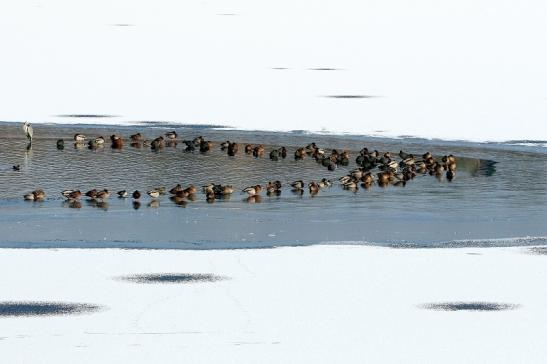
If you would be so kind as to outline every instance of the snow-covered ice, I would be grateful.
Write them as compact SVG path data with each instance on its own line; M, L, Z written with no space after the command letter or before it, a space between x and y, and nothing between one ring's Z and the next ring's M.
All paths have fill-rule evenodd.
M547 2L539 0L526 1L466 0L447 2L419 1L277 1L273 3L246 0L176 1L101 0L90 2L66 0L0 1L0 33L3 55L0 59L0 120L71 123L75 122L120 124L144 120L226 125L253 130L299 130L358 133L386 136L412 135L421 137L480 141L547 140L547 129L544 125L547 115L547 52L543 45L547 43ZM64 117L72 114L103 114L117 117L92 119ZM371 98L328 98L341 95L375 96Z
M190 362L195 363L334 363L463 363L541 363L547 355L545 329L547 325L546 256L524 248L400 249L358 246L314 246L274 249L198 251L96 250L2 250L0 256L2 301L47 301L85 303L104 306L99 312L69 316L0 318L0 350L3 362L108 363ZM221 280L175 284L134 283L119 278L128 275L149 273L205 273L226 277ZM476 303L516 305L507 310L444 311L426 309L422 305L444 303Z

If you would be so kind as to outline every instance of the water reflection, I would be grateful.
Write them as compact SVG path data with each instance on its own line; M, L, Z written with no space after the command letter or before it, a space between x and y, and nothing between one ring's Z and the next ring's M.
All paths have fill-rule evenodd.
M82 205L80 201L78 200L66 200L62 202L62 206L66 208L73 208L78 209L82 208Z

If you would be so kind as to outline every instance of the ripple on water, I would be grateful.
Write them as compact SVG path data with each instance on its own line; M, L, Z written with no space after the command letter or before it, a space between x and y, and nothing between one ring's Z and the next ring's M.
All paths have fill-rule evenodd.
M463 302L462 300L457 302L449 302L429 303L418 305L419 308L437 311L497 311L512 310L520 308L520 305L516 304L501 303L493 302L469 301Z
M69 315L98 312L102 307L94 304L80 303L52 302L42 301L8 301L6 302L0 302L0 317L15 317L38 316Z

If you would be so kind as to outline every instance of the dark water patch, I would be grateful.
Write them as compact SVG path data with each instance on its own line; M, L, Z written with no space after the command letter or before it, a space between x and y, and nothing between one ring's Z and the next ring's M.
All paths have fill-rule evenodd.
M533 247L528 250L529 253L536 255L547 255L547 247Z
M361 99L376 98L381 96L373 95L361 95L343 94L341 95L326 95L322 97L324 97L338 99Z
M227 129L231 128L230 126L213 124L188 124L178 123L170 121L135 121L135 124L147 126L161 127L166 128L186 128L198 130L203 129Z
M290 132L290 133L298 135L310 135L311 133L310 131L304 130L295 129L295 130L288 131Z
M449 302L433 303L429 303L418 305L419 308L437 311L497 311L512 310L520 308L520 304L513 304L490 302L471 301L469 302Z
M53 115L56 117L71 118L110 118L119 117L119 115L99 114L61 114L57 115Z
M315 71L333 71L344 70L339 68L322 67L318 67L316 68L309 68L306 70Z
M102 309L102 306L92 304L80 303L51 302L41 301L9 301L7 302L0 302L0 317L16 317L39 316L70 315L96 312Z
M216 275L208 273L159 273L155 274L140 274L117 277L116 279L135 283L154 284L185 284L190 283L213 282L219 281L227 279L226 277Z

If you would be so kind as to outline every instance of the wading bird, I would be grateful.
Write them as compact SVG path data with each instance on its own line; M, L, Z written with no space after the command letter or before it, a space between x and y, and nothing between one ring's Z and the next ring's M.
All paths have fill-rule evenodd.
M29 144L32 143L33 133L33 129L31 125L28 121L25 121L23 124L22 128L25 133L26 136L29 141Z

